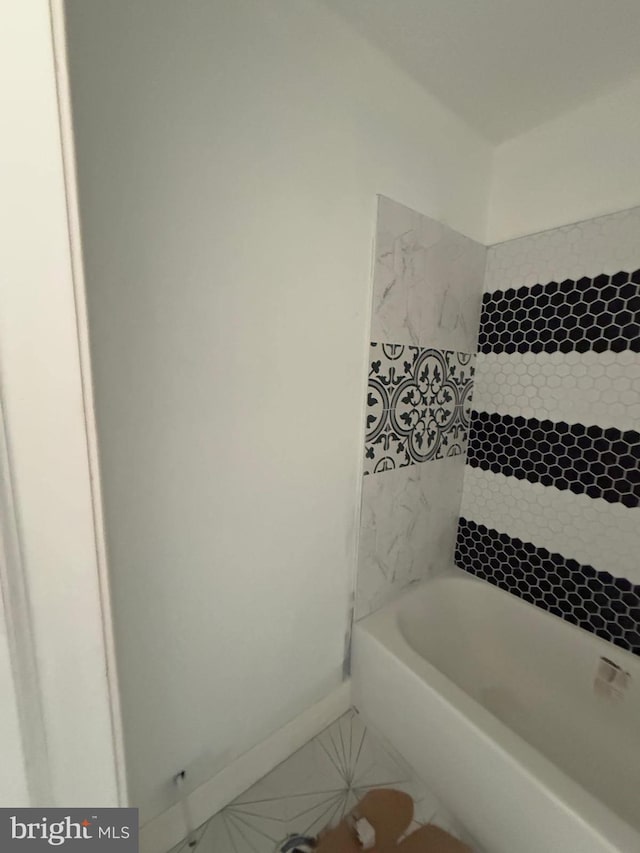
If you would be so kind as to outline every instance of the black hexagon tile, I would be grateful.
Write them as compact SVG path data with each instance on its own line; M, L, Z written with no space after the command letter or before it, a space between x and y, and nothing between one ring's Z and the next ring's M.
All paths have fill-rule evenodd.
M640 655L640 586L576 561L478 524L472 520L460 518L454 562L461 568L523 599L624 649Z
M606 351L621 352L628 349L640 353L640 269L630 273L622 271L610 276L602 274L592 278L568 279L564 281L490 292L483 295L478 350L483 353L566 352Z
M628 507L640 506L640 433L633 430L604 429L595 425L572 424L482 412L473 412L469 434L467 463L471 466L565 490L614 503L619 502Z

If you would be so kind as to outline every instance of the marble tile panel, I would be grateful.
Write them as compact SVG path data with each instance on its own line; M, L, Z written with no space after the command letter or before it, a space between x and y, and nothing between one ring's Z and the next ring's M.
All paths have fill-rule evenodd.
M474 352L476 347L486 254L486 247L442 224L383 196L379 196L376 238L371 338L375 340Z
M363 481L362 505L355 612L357 619L364 617L391 600L409 584L426 578L452 563L464 472L464 456L460 455L397 469L365 477Z

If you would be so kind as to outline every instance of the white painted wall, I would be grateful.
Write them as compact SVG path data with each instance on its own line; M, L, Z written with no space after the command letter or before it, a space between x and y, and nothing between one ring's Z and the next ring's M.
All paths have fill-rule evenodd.
M147 820L172 803L169 778L183 766L197 784L329 692L340 682L355 558L375 195L382 192L479 240L484 234L491 152L489 146L334 16L311 0L190 0L67 0L71 69L95 384L132 802Z
M0 806L24 805L27 782L33 805L80 806L116 806L119 801L100 585L97 566L95 532L68 223L68 207L74 200L66 194L56 87L51 10L46 0L28 3L0 0L0 114L2 118L0 169L0 332L1 398L8 453L0 437L0 577L4 606L0 619L0 759L4 769L19 761L16 727L21 724L26 780L16 771L13 794L0 773ZM37 751L34 730L41 725L46 746ZM34 708L34 692L43 709L39 720ZM25 667L32 664L37 673L37 684ZM16 594L18 587L28 593L28 603ZM9 544L9 535L20 542Z
M0 596L0 697L0 747L2 751L2 760L0 764L0 807L25 807L30 805L25 757L24 755L18 713L17 694L11 666L7 630L7 623L2 599Z
M490 244L640 205L640 78L556 119L501 144L495 151L486 243Z

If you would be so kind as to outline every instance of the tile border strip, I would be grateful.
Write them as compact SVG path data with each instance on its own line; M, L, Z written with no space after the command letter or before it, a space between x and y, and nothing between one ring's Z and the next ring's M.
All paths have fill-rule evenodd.
M367 396L364 474L378 473L406 466L463 454L466 448L471 410L475 355L429 347L371 342Z
M567 279L559 283L554 281L529 287L511 288L484 293L482 299L478 351L484 353L565 352L607 351L621 352L628 349L640 353L640 269L632 272L620 271L611 276L601 274L593 278L583 277L577 280Z
M640 506L640 434L634 430L621 431L615 428L604 428L594 425L571 424L516 416L473 411L469 433L467 465L565 490L568 489L576 494L585 494L594 499L602 498L610 503L620 502L627 507Z

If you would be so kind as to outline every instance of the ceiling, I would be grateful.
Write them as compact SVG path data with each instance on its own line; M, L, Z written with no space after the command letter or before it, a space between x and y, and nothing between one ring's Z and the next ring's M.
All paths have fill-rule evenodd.
M445 105L457 113L489 139L498 142L525 131L576 106L640 74L640 0L320 0L347 20L357 31L379 47Z

